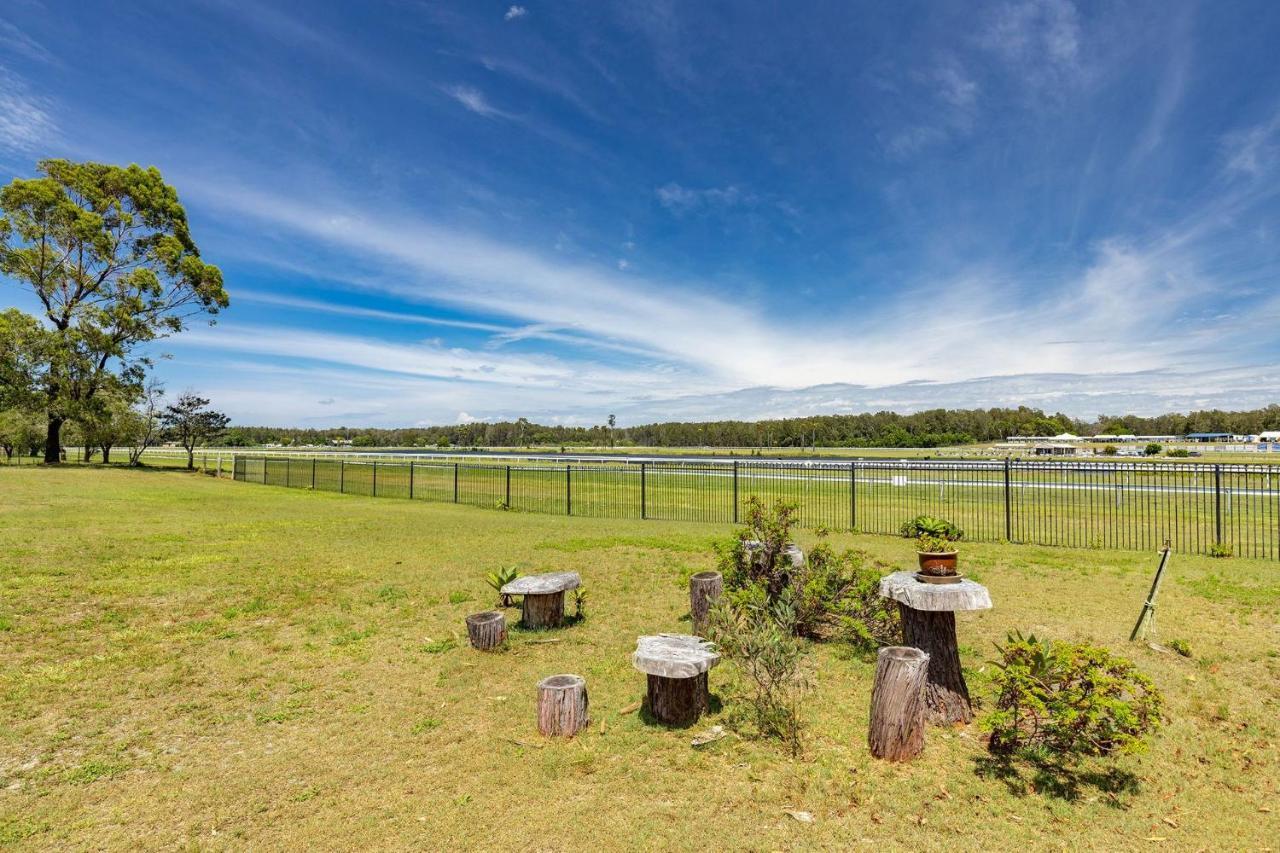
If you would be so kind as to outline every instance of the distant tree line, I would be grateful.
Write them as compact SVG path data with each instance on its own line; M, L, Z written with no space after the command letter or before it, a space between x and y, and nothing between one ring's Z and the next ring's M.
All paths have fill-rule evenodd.
M771 448L830 447L880 447L929 448L999 440L1012 435L1033 435L1125 433L1152 435L1181 435L1190 432L1227 432L1250 434L1280 427L1280 404L1238 413L1216 410L1143 418L1135 416L1100 416L1092 421L1082 421L1060 413L1049 415L1038 409L1024 407L963 410L937 409L906 415L889 412L753 421L667 422L620 428L605 424L587 427L541 425L524 419L417 428L378 429L345 427L316 429L235 426L226 433L224 441L233 446L323 444L346 440L358 447L426 447L635 446L673 447L690 446Z

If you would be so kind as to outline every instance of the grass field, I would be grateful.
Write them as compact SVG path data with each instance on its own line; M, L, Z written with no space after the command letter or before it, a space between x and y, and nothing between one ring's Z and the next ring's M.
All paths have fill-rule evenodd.
M695 730L660 729L632 711L645 686L627 660L639 633L687 630L685 577L714 563L709 544L731 526L540 515L241 484L173 471L13 468L0 469L0 841L22 848L489 849L846 849L863 845L891 849L1260 849L1277 844L1276 796L1280 793L1280 570L1273 562L1175 556L1159 607L1160 638L1188 641L1191 659L1125 643L1156 562L1153 554L967 544L962 565L991 589L995 610L960 616L959 634L970 688L988 702L990 645L1015 628L1061 639L1087 639L1129 652L1166 694L1170 719L1147 754L1087 767L1072 778L988 772L979 729L931 730L921 760L893 767L872 760L864 744L872 665L835 644L814 647L817 690L806 710L806 749L799 760L772 744L731 736L701 750L689 746ZM513 633L509 651L485 656L467 648L461 618L493 604L482 574L502 564L580 571L590 595L586 622L551 634ZM577 672L588 679L594 724L572 742L543 742L533 726L534 683L557 672ZM910 565L910 542L841 533L834 540L866 549L892 569ZM727 664L712 672L712 691L724 706L704 723L722 722L735 705L736 674ZM787 811L811 811L813 823L795 821Z

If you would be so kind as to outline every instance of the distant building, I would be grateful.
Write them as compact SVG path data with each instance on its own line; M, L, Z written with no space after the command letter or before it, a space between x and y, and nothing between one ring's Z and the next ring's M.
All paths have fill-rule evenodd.
M1037 456L1072 456L1076 455L1078 449L1076 445L1066 442L1050 442L1034 445L1034 454Z
M1201 443L1228 443L1239 440L1240 438L1231 433L1217 432L1211 433L1191 433L1186 436L1186 440Z
M1258 441L1266 443L1280 443L1280 430L1262 431L1258 436Z

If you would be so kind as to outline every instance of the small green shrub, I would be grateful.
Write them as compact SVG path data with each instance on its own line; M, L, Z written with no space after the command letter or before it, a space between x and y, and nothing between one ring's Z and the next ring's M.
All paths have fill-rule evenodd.
M450 604L460 604L472 600L471 594L465 591L454 591L449 593L448 600Z
M572 618L574 622L580 622L586 619L586 608L588 597L586 589L580 586L576 588L572 591L572 601L574 609L574 613Z
M788 589L777 601L768 601L761 586L752 585L746 596L735 603L722 598L710 612L708 634L727 658L732 661L748 682L746 697L753 725L761 737L781 739L795 756L801 749L801 709L805 698L812 689L807 663L807 652L804 642L796 637L796 613L792 592Z
M994 711L983 720L991 735L988 748L994 754L1018 755L1041 762L1068 762L1084 756L1107 756L1144 750L1146 737L1158 729L1162 722L1163 698L1152 682L1126 660L1101 647L1061 642L1048 642L1014 633L1000 650L993 681L999 692Z
M1188 642L1181 639L1173 639L1168 642L1168 647L1181 656L1189 658L1192 657L1192 652Z
M501 567L494 571L487 574L485 580L499 594L498 607L512 607L512 597L501 593L501 588L519 577L520 573L516 566Z
M1208 555L1215 558L1228 558L1233 556L1233 547L1227 543L1217 542L1210 545L1208 551Z
M1159 456L1163 449L1161 444L1152 442L1146 445L1144 449L1144 455L1151 457L1152 456Z
M1190 451L1185 448L1172 448L1167 451L1165 455L1172 458L1187 458L1191 456Z
M963 531L954 524L949 521L926 515L919 515L908 520L901 525L899 533L905 538L931 537L951 542L960 541L963 537Z
M948 539L940 536L926 535L922 535L916 539L916 547L917 551L927 554L935 554L948 553L956 550L953 540Z

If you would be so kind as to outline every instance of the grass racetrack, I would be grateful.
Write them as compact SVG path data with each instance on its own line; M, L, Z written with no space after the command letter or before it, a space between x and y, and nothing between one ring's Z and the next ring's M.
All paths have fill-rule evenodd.
M731 533L732 526L536 514L244 484L171 470L0 468L0 843L23 849L567 849L1058 849L1261 849L1280 839L1280 567L1273 561L1174 555L1158 605L1159 637L1189 642L1191 659L1126 642L1157 562L1156 554L965 543L961 568L990 588L995 609L958 616L961 651L974 699L989 702L991 645L1014 628L1055 639L1089 639L1134 657L1165 693L1170 720L1143 755L1084 765L1070 777L987 773L981 728L930 729L922 759L901 766L876 762L864 745L873 665L834 643L814 647L817 687L805 710L805 754L793 760L780 745L731 736L699 750L689 744L694 734L725 719L736 679L729 663L711 672L711 690L726 705L689 730L664 730L633 711L645 681L628 663L638 634L688 630L686 577L715 563L710 543ZM508 651L485 655L467 647L463 616L494 605L484 573L513 563L525 571L578 570L589 593L587 621L549 634L512 631ZM593 725L572 742L543 741L534 728L534 684L562 671L587 678ZM832 540L865 549L894 569L914 562L910 541L837 533Z

